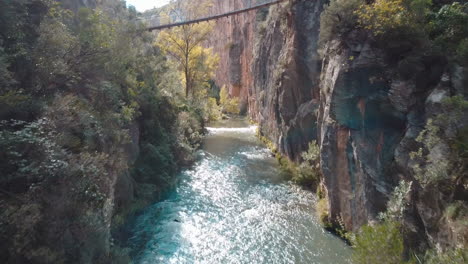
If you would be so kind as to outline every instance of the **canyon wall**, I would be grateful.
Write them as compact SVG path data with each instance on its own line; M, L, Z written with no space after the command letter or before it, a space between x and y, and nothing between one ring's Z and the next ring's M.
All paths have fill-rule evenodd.
M327 0L314 1L298 0L258 10L253 18L250 14L239 20L233 18L236 24L220 22L215 32L217 48L222 57L221 66L217 73L218 85L228 84L232 95L247 99L250 117L259 124L260 134L270 140L281 154L296 162L301 160L300 153L306 150L309 142L315 139L320 147L320 163L329 206L329 219L344 226L346 230L356 231L364 224L376 221L379 213L385 211L388 198L401 180L414 183L408 207L403 222L408 230L409 243L427 243L431 246L449 247L466 243L466 232L459 233L460 227L450 222L444 214L447 198L443 194L429 195L438 191L420 186L411 167L410 153L418 149L417 137L423 129L428 119L439 114L442 99L465 89L468 76L464 67L447 70L445 60L435 57L425 57L421 64L411 70L411 76L403 80L395 75L395 66L386 64L384 52L373 45L367 33L357 30L348 33L344 39L337 36L323 47L321 58L318 53L320 15ZM228 51L222 52L221 43L230 43ZM243 32L248 32L244 37L231 43L231 39L241 37Z
M256 120L260 126L261 133L277 144L277 149L294 161L299 161L300 153L306 149L309 141L316 139L317 129L316 123L319 105L319 94L320 60L317 49L320 15L325 1L300 1L292 6L287 2L273 7L258 14L259 18L256 27L256 35L252 70L254 77L254 85L250 91L249 107L252 118Z
M253 120L259 122L262 132L269 135L273 142L278 142L280 150L294 160L298 160L301 152L306 148L309 141L315 138L316 128L315 121L318 107L320 68L320 59L317 52L317 48L320 13L326 1L303 1L298 5L290 7L288 2L269 8L265 8L216 21L215 30L208 44L220 57L220 64L216 74L215 80L218 86L226 85L229 89L231 96L241 97L241 108L245 108L247 102L249 112ZM251 0L243 0L225 1L219 0L214 2L212 13L217 14L247 7Z
M241 98L241 107L244 113L247 107L248 92L253 83L253 77L250 66L253 58L254 26L256 17L255 12L246 12L238 15L220 19L216 21L214 31L207 46L213 47L215 53L219 54L220 60L216 75L215 82L220 88L224 85L228 88L230 95ZM215 0L211 12L213 14L219 14L248 7L251 1L253 3L256 1L246 0L235 0L229 1L219 0Z

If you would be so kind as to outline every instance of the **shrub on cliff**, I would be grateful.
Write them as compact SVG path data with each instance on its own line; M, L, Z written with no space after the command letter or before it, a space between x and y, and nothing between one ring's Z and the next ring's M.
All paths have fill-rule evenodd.
M331 0L329 4L325 8L321 15L320 20L320 31L319 42L322 47L326 42L338 37L338 38L343 36L350 32L351 30L355 29L358 23L358 17L355 12L363 3L364 5L364 0Z
M359 26L371 33L383 49L391 56L408 56L409 52L413 56L423 56L423 54L431 54L447 58L461 64L466 64L468 56L468 50L465 45L468 41L468 30L466 26L468 23L468 3L455 2L441 6L433 4L431 0L377 0L371 3L362 5L354 11L358 18Z
M432 250L427 252L424 257L424 263L429 264L461 264L468 263L468 250L466 249L460 249L462 248L458 249L449 250L443 253L437 253L436 251Z
M188 165L194 161L196 150L201 146L204 130L202 122L203 117L198 113L192 110L193 111L184 111L179 113L177 119L176 133L177 143L176 150L177 148L177 159L181 161L182 165Z
M373 264L377 263L386 264L398 264L405 263L403 256L404 247L403 242L403 237L400 231L400 225L396 222L386 222L373 226L363 226L353 241L353 247L354 249L352 257L355 263L362 264Z
M308 146L308 150L302 153L301 156L303 160L300 164L297 170L293 175L293 180L299 184L306 186L311 187L318 183L320 176L320 165L319 161L320 157L320 150L318 146L316 140L310 142Z
M387 203L387 211L379 214L379 218L382 220L393 221L401 221L406 210L409 204L408 201L408 197L411 191L412 186L413 182L408 182L401 180L398 186L396 186L391 195Z
M446 185L450 193L456 192L457 186L465 190L464 183L466 180L466 170L468 167L468 162L466 157L468 142L466 119L468 111L468 101L459 96L453 96L442 101L442 112L433 119L429 119L424 129L416 139L422 146L416 151L409 153L413 162L412 169L414 170L416 178L423 187L442 185Z
M368 5L361 5L355 12L358 17L359 24L366 29L371 31L376 37L384 34L388 34L394 31L406 31L404 30L417 31L429 10L431 4L431 0L378 0Z
M316 213L319 220L323 226L327 227L329 224L329 216L328 199L326 198L322 198L318 200L316 206Z
M446 54L458 63L465 65L468 65L468 3L455 2L451 4L442 6L438 11L431 13L429 18L428 33L430 39L432 40L435 51L441 54Z

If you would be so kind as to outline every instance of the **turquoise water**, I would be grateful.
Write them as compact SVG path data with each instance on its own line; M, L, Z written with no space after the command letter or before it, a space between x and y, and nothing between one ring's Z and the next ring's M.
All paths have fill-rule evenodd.
M164 201L155 204L144 212L136 221L131 243L139 252L133 262L142 264L159 263L189 264L196 263L250 263L280 264L287 263L328 263L333 264L348 263L350 249L340 240L326 232L321 228L315 216L314 207L316 199L310 192L302 190L283 179L276 162L267 149L259 143L255 136L256 128L238 120L219 124L208 129L209 133L205 140L203 149L199 154L199 159L192 169L182 172L180 184L172 191Z

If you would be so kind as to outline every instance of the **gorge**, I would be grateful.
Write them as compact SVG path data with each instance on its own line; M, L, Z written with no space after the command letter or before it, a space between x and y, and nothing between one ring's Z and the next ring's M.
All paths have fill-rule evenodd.
M145 21L165 12L175 17L170 5L190 7L194 13L219 14L249 7L254 0L178 0L163 8L140 12L118 0L9 0L0 2L0 118L0 239L0 262L5 263L462 263L468 262L468 2L461 0L291 0L268 7L194 26L201 39L193 46L198 60L179 63L177 55L162 38L175 39L188 28L145 33ZM188 65L195 68L192 79Z
M320 15L324 23L323 7L329 1L294 1L290 3L259 11L255 16L249 15L218 23L215 32L218 47L224 47L219 42L226 39L229 43L229 59L222 59L216 76L219 85L227 85L233 95L239 95L248 107L249 116L259 124L260 134L268 138L280 154L296 162L300 161L301 152L306 151L309 142L315 140L319 143L322 181L329 204L330 218L335 221L339 220L347 230L356 231L366 223L378 221L378 214L386 209L387 202L395 187L402 180L413 182L413 188L408 198L408 206L403 221L408 236L414 238L407 243L427 243L432 247L447 247L460 246L466 242L466 233L451 224L444 212L448 205L447 197L434 186L427 188L420 186L413 170L414 161L410 158L411 152L419 150L417 138L428 120L443 112L443 98L457 95L466 96L467 68L457 63L451 65L441 56L427 55L418 61L412 57L419 52L417 44L409 44L410 40L392 39L385 46L363 29L351 28L343 32L337 31L325 42L319 38L324 38L326 26L320 27ZM403 69L390 56L414 59ZM353 4L335 1L336 5L351 9ZM242 6L243 1L229 1L231 6ZM220 8L226 8L226 2L217 2ZM458 197L466 197L466 192L462 190ZM335 16L339 17L339 10L333 10ZM441 141L449 141L447 134ZM355 7L361 1L352 1ZM350 11L342 11L344 16ZM409 71L402 74L397 71Z

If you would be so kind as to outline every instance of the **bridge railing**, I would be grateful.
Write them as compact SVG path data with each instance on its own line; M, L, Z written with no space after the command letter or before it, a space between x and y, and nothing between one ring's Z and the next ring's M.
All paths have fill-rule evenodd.
M146 24L148 28L153 28L162 26L171 25L177 23L183 23L199 19L213 17L221 16L226 13L233 13L246 9L250 9L254 7L259 6L270 3L277 2L279 0L244 0L244 5L233 10L216 10L212 9L208 11L206 16L194 18L185 18L183 12L175 6L168 6L165 8L161 8L159 13L139 19ZM226 1L232 1L230 0L214 0L219 2Z

